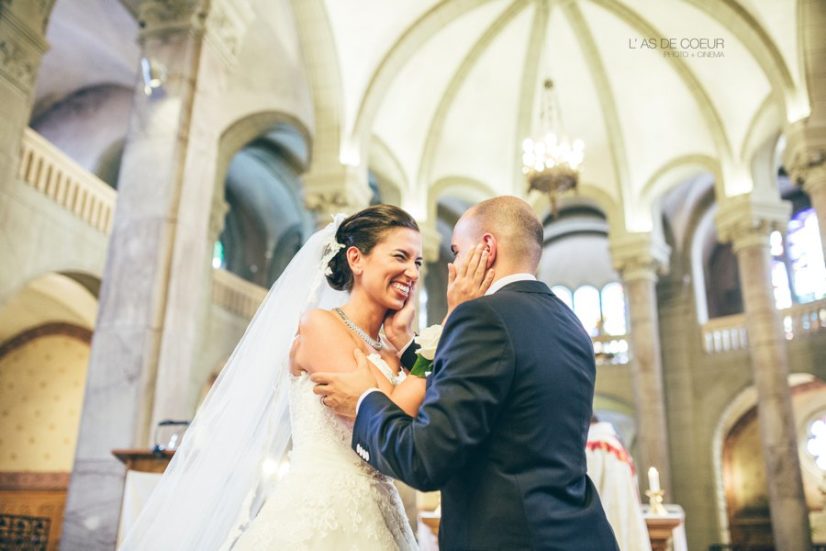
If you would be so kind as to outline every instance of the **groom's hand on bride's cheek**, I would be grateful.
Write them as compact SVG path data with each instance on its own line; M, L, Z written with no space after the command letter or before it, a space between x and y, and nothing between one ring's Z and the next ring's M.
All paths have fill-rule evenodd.
M355 417L357 403L362 394L372 388L377 388L376 381L369 367L367 358L359 349L355 349L353 354L357 364L354 370L347 372L321 372L312 374L311 379L315 384L313 392L320 396L322 403L333 410L338 414L345 417Z

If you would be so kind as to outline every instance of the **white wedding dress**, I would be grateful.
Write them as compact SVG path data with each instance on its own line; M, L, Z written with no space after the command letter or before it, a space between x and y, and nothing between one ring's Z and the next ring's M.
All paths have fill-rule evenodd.
M291 376L289 401L293 448L290 454L290 468L249 526L234 545L233 550L249 551L306 550L336 551L341 550L377 551L418 549L405 514L400 497L392 481L365 462L351 449L352 423L339 417L320 403L319 397L313 393L313 384L306 372L296 377ZM368 357L395 386L404 376L396 376L377 353Z

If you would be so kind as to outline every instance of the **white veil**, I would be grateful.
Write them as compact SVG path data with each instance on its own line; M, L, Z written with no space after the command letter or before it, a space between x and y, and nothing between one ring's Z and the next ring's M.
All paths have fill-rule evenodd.
M287 451L291 434L288 406L289 352L302 314L310 308L331 308L345 303L348 294L331 289L324 276L328 260L337 252L334 236L345 215L337 215L332 223L312 236L297 254L270 290L208 395L196 414L172 460L120 549L125 550L228 550L259 509L274 483L272 473L264 473L266 462L280 462Z

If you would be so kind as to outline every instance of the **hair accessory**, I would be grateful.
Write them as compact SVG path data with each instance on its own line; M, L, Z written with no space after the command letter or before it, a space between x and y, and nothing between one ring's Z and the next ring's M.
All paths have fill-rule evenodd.
M345 247L345 245L337 240L336 235L337 231L330 236L330 237L324 249L324 253L321 259L321 265L324 275L328 276L332 275L332 270L329 266L329 263L341 249ZM340 213L333 216L333 222L337 230L340 226L344 219L346 219L346 215Z

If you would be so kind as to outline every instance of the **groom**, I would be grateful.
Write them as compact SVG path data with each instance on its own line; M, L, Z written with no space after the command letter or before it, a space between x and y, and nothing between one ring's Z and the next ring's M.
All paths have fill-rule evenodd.
M497 197L474 206L463 215L454 229L451 248L460 260L466 259L481 241L496 277L486 296L459 305L448 317L436 354L424 401L415 419L408 416L377 389L365 365L348 374L314 374L318 391L338 413L352 417L357 411L352 444L362 458L382 472L420 490L442 490L442 519L439 536L442 551L473 549L612 551L619 549L594 487L586 473L585 445L592 408L595 372L592 342L573 313L535 276L543 245L543 229L529 205L516 197Z

